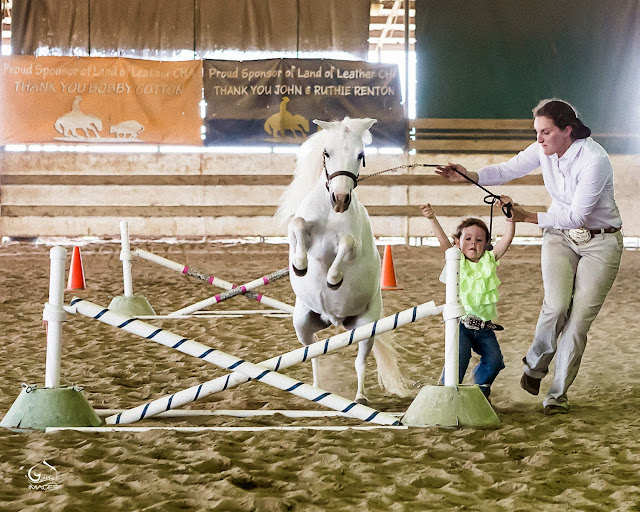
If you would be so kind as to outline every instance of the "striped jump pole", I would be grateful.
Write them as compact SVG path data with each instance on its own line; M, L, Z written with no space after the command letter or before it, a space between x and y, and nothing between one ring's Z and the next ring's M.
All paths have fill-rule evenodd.
M167 315L170 317L190 314L238 295L268 284L273 281L286 277L289 273L288 268L283 269L236 287L232 289L199 302L176 311ZM293 307L291 307L291 313L293 313Z
M364 421L384 425L400 425L399 420L395 417L307 384L262 366L245 361L237 357L209 347L193 340L185 338L137 319L117 313L82 299L74 298L71 303L71 307L67 309L142 337L218 366L241 374L246 378L261 382L337 411L343 412L349 416Z
M171 270L194 277L220 288L228 291L237 288L234 284L214 276L208 275L197 270L141 249L135 249L132 254L146 260L160 265ZM245 293L237 292L247 297L270 307L289 313L293 312L293 306L261 294L257 294L250 291ZM283 274L277 277L269 279L270 282L289 274L287 269L287 274ZM263 280L271 276L266 276L258 280L263 284L267 284ZM178 312L174 312L171 316L177 316ZM276 274L284 271L279 271L273 274Z
M428 302L337 335L260 362L260 366L274 370L282 370L315 357L332 352L339 349L369 338L375 334L380 334L437 314L442 312L443 306L435 306L434 301ZM249 380L246 376L233 373L186 389L110 416L105 419L107 424L127 424L136 422L185 405L215 393L232 388Z

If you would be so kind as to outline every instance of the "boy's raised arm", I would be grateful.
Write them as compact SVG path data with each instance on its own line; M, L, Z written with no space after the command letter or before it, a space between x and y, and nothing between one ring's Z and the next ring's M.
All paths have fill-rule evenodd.
M439 242L440 246L443 251L453 246L453 245L441 226L430 204L426 204L421 207L422 214L429 219L433 231Z
M504 255L512 243L515 233L516 223L512 221L514 219L507 219L505 233L496 244L493 249L495 259L498 260ZM501 196L500 201L500 205L502 206L509 203L513 204L512 199L508 196Z

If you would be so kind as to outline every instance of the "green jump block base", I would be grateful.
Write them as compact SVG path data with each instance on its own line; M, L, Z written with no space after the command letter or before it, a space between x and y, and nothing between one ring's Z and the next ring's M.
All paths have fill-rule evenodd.
M149 302L143 295L134 294L130 297L122 296L114 297L108 307L112 311L125 315L134 317L139 316L150 316L156 314Z
M462 385L457 387L449 386L426 386L422 388L401 419L402 425L429 427L435 426L452 427L495 427L500 425L500 420L486 398L478 385Z
M37 429L44 430L48 427L69 426L98 426L103 423L82 393L79 387L39 388L34 386L24 386L20 394L0 423L0 427L15 429Z

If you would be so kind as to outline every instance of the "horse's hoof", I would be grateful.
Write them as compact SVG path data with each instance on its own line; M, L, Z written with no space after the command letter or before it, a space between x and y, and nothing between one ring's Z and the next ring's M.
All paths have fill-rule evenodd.
M355 403L363 405L368 405L368 401L367 398L363 397L361 398L357 398L355 401Z
M292 267L295 274L296 275L300 277L305 276L307 273L307 268L301 270L296 268L292 263Z
M334 284L327 282L327 285L330 289L335 290L339 288L342 284L344 279L343 277L338 283Z

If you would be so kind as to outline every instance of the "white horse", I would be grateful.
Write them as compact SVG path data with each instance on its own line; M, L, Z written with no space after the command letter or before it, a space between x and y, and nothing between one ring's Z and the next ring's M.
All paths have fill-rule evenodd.
M370 128L376 119L351 119L347 117L341 122L312 121L322 128L301 146L293 181L282 196L277 215L280 219L289 221L290 281L296 296L293 323L298 338L305 347L317 340L316 332L332 324L351 329L378 320L382 315L383 307L380 281L381 261L375 243L368 214L355 193L360 167L364 162L364 147L371 142ZM389 391L404 397L409 391L397 365L397 354L391 342L376 336L360 342L355 365L358 384L355 402L367 404L364 388L366 359L372 349L377 363L379 383ZM316 361L312 360L314 385L318 383Z

